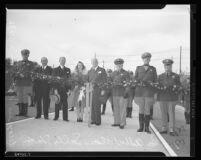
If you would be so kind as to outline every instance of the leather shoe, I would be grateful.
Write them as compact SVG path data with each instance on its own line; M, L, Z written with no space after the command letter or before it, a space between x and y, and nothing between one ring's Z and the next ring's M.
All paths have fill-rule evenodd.
M124 129L124 126L120 126L122 125L118 126L121 128L119 129Z
M120 126L119 124L112 124L113 127Z
M37 116L34 118L37 119L42 118Z
M53 120L58 120L58 118L54 118Z

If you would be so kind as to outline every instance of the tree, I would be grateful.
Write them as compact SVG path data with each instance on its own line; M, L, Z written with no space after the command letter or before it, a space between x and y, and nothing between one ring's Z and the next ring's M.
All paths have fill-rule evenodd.
M6 64L5 62L6 67L5 65L7 71L8 70L11 68L12 64L11 65L12 61L11 58L6 58Z

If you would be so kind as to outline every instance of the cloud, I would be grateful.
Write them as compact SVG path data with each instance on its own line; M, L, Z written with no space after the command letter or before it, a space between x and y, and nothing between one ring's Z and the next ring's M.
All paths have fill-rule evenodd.
M6 56L13 56L19 59L21 58L19 53L22 48L29 48L31 51L31 58L35 61L40 61L41 56L45 56L48 57L50 66L53 64L58 65L57 59L61 56L66 56L69 66L74 67L79 59L90 66L90 60L94 55L95 51L101 61L105 59L105 66L109 66L113 68L113 60L117 57L123 57L129 62L124 66L130 68L135 68L135 64L141 63L140 58L140 54L146 51L154 52L157 51L162 51L173 48L177 48L181 45L184 47L190 48L190 22L188 5L168 6L161 10L101 10L36 10L8 10L7 18L8 22L7 28L8 30L6 37L7 46ZM166 52L161 56L158 54L153 56L157 58L162 58L171 54ZM137 55L132 58L126 57L126 55ZM104 57L106 55L115 55L110 58ZM134 59L136 63L133 65L130 61ZM159 62L153 62L157 65L161 65Z

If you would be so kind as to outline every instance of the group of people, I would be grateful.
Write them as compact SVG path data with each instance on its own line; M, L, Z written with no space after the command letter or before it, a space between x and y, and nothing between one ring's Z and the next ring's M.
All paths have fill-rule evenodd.
M16 85L18 100L19 112L18 116L27 116L28 98L28 94L33 92L36 103L36 111L37 109L36 119L41 118L42 107L43 105L43 111L44 117L47 121L50 104L50 91L53 90L54 94L60 96L59 102L55 104L55 113L54 120L58 120L59 116L59 110L62 109L63 113L63 121L69 121L68 116L68 109L69 107L76 108L77 118L77 122L83 122L84 109L86 106L85 83L89 83L93 84L91 116L91 124L97 125L101 125L101 115L105 114L106 103L108 99L111 103L114 120L114 124L111 125L123 129L126 125L126 118L131 117L132 113L133 100L139 107L139 128L136 132L144 132L151 133L149 129L150 120L152 119L153 111L153 104L158 100L161 110L162 124L162 128L160 132L162 134L168 133L173 136L178 135L175 131L175 108L180 96L174 92L157 91L149 86L137 86L133 87L118 85L129 79L134 79L143 82L158 82L165 86L182 85L179 75L173 72L172 69L173 60L169 59L162 60L165 71L157 77L157 72L155 67L150 65L151 54L147 52L143 53L141 57L144 65L137 66L135 73L129 72L123 69L124 60L120 58L114 60L114 65L116 66L116 70L106 70L98 65L98 61L95 57L91 61L92 67L88 72L83 62L79 61L75 68L75 71L71 73L71 70L65 66L66 61L66 57L60 57L59 60L60 65L53 69L47 65L49 60L45 57L41 57L41 66L34 69L33 62L28 60L30 52L28 49L23 49L21 53L23 60L18 62L17 66L13 73L13 77L15 81ZM35 79L28 74L26 75L26 71L31 71L35 73L39 73L69 79L74 79L76 83L71 84L65 83L49 83L47 80ZM112 88L109 89L101 88L98 84L107 82L109 80L114 84ZM189 125L190 113L190 103L186 102L185 105L186 106L185 117L189 117L188 122ZM68 98L69 92L73 98L72 105L68 107ZM183 96L183 101L191 101L188 98L190 93L188 93ZM103 109L101 114L101 106L103 104ZM106 97L103 103L102 97Z

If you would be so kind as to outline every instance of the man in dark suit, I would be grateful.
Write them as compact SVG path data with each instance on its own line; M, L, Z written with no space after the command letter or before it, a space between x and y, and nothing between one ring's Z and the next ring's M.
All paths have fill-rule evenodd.
M158 94L157 99L159 102L161 111L162 123L162 129L160 133L163 134L167 133L168 127L168 114L169 116L169 133L171 136L175 136L179 135L175 132L175 107L177 103L179 97L178 96L176 93L170 90L171 91L159 91ZM169 59L164 59L163 62L165 70L166 71L158 76L158 80L159 84L168 87L166 88L171 87L175 85L178 86L182 85L181 84L180 80L179 75L173 72L172 73L172 68L173 60Z
M88 75L88 81L93 84L92 99L92 107L91 112L92 110L91 117L91 124L101 125L101 104L100 99L99 99L101 94L103 94L101 90L98 85L98 84L106 82L107 78L107 75L105 69L98 66L98 61L95 57L91 62L92 64L92 68L89 70Z
M43 101L43 108L44 118L47 119L48 119L48 113L50 102L49 94L50 90L50 85L47 80L35 79L34 82L34 89L36 102L37 112L36 119L41 118L41 111L42 109L41 104L42 99ZM49 66L47 66L48 60L46 57L42 57L41 60L42 66L35 69L35 72L38 73L46 75L51 75L52 73L52 68Z
M154 95L156 92L156 90L151 87L147 86L136 86L135 91L135 95L134 99L135 103L139 106L139 122L140 128L136 131L141 132L143 132L145 125L145 132L150 133L152 133L149 131L150 113L150 108L154 103ZM140 66L137 66L134 77L135 79L136 80L143 83L156 82L157 80L157 74L156 69L154 66L150 66L149 63L151 58L151 54L147 52L146 52L144 53L143 53L141 58L142 58L144 65Z
M59 111L62 106L63 114L63 120L65 121L69 121L68 118L68 109L67 96L68 98L67 92L69 91L70 87L70 85L65 84L61 83L57 83L53 85L54 90L55 94L59 94L60 96L60 100L59 104L55 104L55 115L54 120L58 120L59 116ZM71 77L71 70L69 68L65 67L66 59L65 57L60 57L59 62L60 64L61 65L54 69L52 74L53 76L57 76L62 78L66 78L67 79Z

